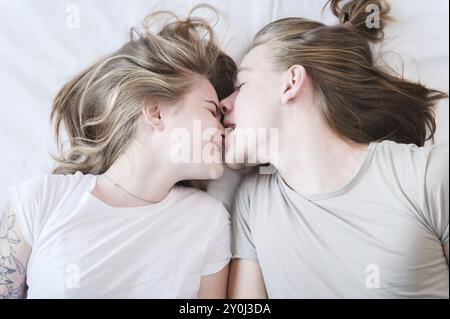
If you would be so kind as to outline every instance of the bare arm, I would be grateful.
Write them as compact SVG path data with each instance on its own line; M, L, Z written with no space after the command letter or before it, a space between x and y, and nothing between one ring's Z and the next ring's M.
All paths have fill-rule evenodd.
M229 269L228 265L220 271L214 274L203 276L201 280L200 289L198 295L198 299L225 299L227 292L227 285Z
M266 299L267 295L263 277L261 269L257 262L241 259L236 259L232 261L231 266L228 290L228 297L232 299Z
M31 253L31 249L22 238L22 233L19 226L16 221L16 217L11 204L9 202L4 209L0 216L0 299L15 299L24 298L26 295L26 266Z

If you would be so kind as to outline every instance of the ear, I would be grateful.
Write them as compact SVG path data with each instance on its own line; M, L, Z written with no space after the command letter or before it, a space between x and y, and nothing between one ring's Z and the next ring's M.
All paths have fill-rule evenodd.
M143 117L146 124L153 127L154 129L158 130L162 130L164 126L163 125L163 120L161 115L160 108L157 104L148 104L143 110Z
M306 78L306 71L304 67L300 65L295 65L290 67L286 73L285 76L282 89L281 100L284 105L292 101L298 97L302 91Z

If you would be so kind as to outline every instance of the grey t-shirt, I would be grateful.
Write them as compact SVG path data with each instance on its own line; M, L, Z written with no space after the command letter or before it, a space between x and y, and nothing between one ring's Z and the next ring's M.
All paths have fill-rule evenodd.
M243 180L237 193L233 217L233 258L249 259L260 264L269 298L449 298L449 268L441 247L449 240L449 160L448 147L417 147L413 145L402 145L390 141L370 144L366 157L358 172L350 182L335 192L324 194L300 194L291 189L277 172L271 175L251 175Z

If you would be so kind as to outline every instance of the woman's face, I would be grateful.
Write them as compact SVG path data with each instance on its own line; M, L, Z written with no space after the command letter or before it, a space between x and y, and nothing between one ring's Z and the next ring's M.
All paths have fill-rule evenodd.
M162 131L158 133L164 141L166 155L169 161L179 173L182 180L195 180L216 179L223 175L223 167L222 154L224 130L220 121L221 117L218 98L215 90L212 85L206 78L197 75L192 78L194 82L190 91L175 105L167 105L161 112L163 127Z

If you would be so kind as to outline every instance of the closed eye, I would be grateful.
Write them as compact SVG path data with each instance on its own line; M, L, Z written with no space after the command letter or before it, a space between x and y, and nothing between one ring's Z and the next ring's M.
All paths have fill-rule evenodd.
M239 91L245 83L241 83L243 84L235 85L234 89L235 91Z
M208 101L204 101L214 106L214 110L209 109L212 115L217 118L219 113L219 108L217 103L213 101L207 100Z

